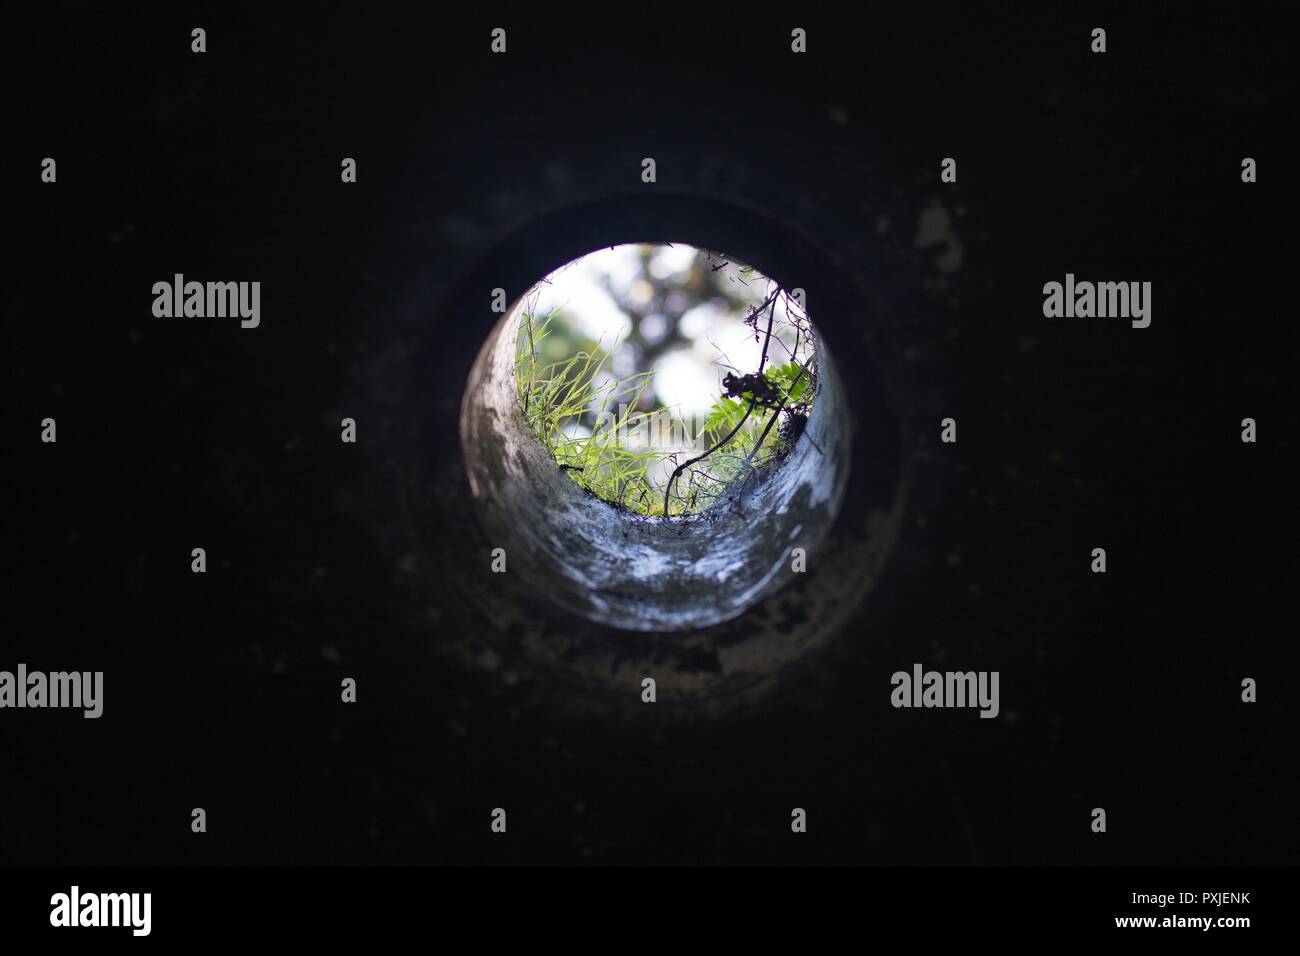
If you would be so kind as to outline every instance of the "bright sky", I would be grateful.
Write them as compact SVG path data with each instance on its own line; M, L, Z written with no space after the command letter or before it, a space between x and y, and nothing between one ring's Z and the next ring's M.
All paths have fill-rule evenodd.
M686 417L706 413L721 394L721 379L731 365L744 372L757 370L762 348L742 321L749 308L762 302L769 288L766 279L756 279L745 289L752 302L737 312L710 302L699 304L684 313L679 328L692 342L691 346L667 353L655 364L652 386L660 403ZM537 309L543 315L560 306L566 307L565 317L608 350L630 333L630 320L603 288L605 276L617 287L626 288L634 302L640 295L648 302L653 290L641 277L638 245L625 245L596 251L546 277L549 285L541 285ZM688 268L699 250L687 245L658 246L648 268L656 278L667 278ZM642 370L628 367L630 355L613 350L611 365L617 374L625 376ZM643 334L651 333L656 326L651 317L643 321Z

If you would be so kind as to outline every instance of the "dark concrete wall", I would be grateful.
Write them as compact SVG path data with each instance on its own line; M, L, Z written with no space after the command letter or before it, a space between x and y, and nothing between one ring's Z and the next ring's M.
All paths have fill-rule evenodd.
M22 124L4 150L20 249L6 285L10 549L20 568L8 599L5 660L106 671L106 719L5 715L0 847L11 860L89 862L493 861L1222 862L1296 860L1293 809L1276 782L1294 730L1295 654L1279 642L1278 604L1295 577L1279 509L1297 413L1291 381L1290 250L1283 214L1281 40L1241 19L1147 22L1111 16L1109 54L1087 54L1091 15L975 20L902 6L886 11L611 10L598 18L494 13L470 20L315 14L295 24L207 15L209 54L188 54L189 15L139 24L63 10L20 34ZM550 267L606 242L652 238L726 247L809 294L855 409L855 465L828 559L726 631L676 635L598 633L513 579L495 616L481 610L490 541L469 505L456 421L470 365L491 327L490 289L519 293ZM913 664L1001 671L1002 716L893 710L888 675ZM263 325L151 317L149 287L172 274L263 282ZM1153 326L1042 317L1041 284L1065 276L1155 282ZM1260 705L1243 710L1236 686L1248 674L1268 679ZM189 807L205 805L219 839L191 840ZM639 670L669 677L654 707L639 702ZM489 841L488 810L510 808L510 841ZM790 807L810 809L808 840L789 842ZM44 415L59 420L57 447L33 445ZM1108 807L1113 833L1091 839L1091 807ZM57 188L36 181L41 156L59 157ZM510 29L507 56L487 53L488 28ZM1241 156L1258 156L1262 181L1242 187ZM1236 440L1244 415L1262 423L1258 446ZM809 54L788 53L792 25L809 29ZM1108 575L1086 572L1094 546L1109 549ZM358 158L358 184L339 183L340 157ZM209 574L188 573L193 546L208 548ZM358 420L359 443L338 442L340 417ZM358 704L338 703L343 676L359 680ZM937 442L944 416L958 419L958 445ZM959 183L939 183L942 157L958 158ZM639 182L643 156L657 159L658 184ZM670 220L690 235L652 235Z

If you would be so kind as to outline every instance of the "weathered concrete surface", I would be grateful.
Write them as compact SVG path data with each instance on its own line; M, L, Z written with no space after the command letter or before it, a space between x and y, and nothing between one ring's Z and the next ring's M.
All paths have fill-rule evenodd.
M408 391L396 401L395 415L406 438L394 446L412 543L428 557L413 577L426 602L485 622L466 633L466 656L478 660L484 642L494 649L490 660L584 688L570 699L584 707L629 692L652 666L661 687L726 710L770 688L784 665L832 639L876 583L896 533L906 496L902 424L887 390L889 355L874 352L880 334L870 292L845 275L815 241L745 204L664 189L653 194L617 194L540 213L491 247L488 264L442 302L434 328L459 330L457 336L428 336L423 351L402 356ZM726 250L790 287L803 287L829 363L805 439L774 474L694 520L633 519L588 496L562 474L525 426L515 396L509 323L487 310L493 286L517 296L554 268L594 248L627 241L677 241ZM450 403L444 389L434 404L425 380L408 374L426 364L457 369L437 376L466 382L463 403ZM806 547L809 571L798 576L790 570L789 548ZM507 549L507 574L489 572L494 547ZM445 545L453 526L463 545L453 550Z
M703 514L678 518L649 518L618 509L583 490L564 473L529 428L519 404L515 374L520 305L516 304L492 331L469 376L461 412L462 447L471 494L490 543L507 551L507 572L523 576L529 586L557 604L588 619L623 630L678 631L726 622L791 580L791 548L815 554L836 514L847 482L851 450L850 420L833 358L822 342L818 350L818 392L805 434L781 461L733 484L725 496Z
M42 863L457 862L1294 863L1294 798L1275 778L1296 749L1287 687L1261 684L1261 704L1243 708L1224 675L1294 674L1294 649L1278 629L1279 603L1294 587L1291 530L1275 504L1293 495L1294 372L1286 177L1291 35L1251 16L1137 23L1137 4L1109 18L1112 54L1088 54L1093 13L1027 7L1017 16L860 4L806 16L811 52L789 55L787 14L703 8L686 17L566 18L538 7L510 12L510 54L492 57L482 16L457 22L440 7L395 18L358 7L293 18L213 16L210 54L190 56L178 20L48 5L49 29L18 30L17 75L54 78L22 87L10 164L12 231L25 251L6 288L11 481L8 659L111 671L104 721L34 721L0 727L0 857ZM617 631L563 610L516 575L490 575L487 535L470 498L458 422L470 367L492 328L491 288L517 295L546 270L604 242L676 238L723 248L808 291L853 408L853 465L839 514L804 575L726 624L676 633ZM891 709L889 674L914 663L1002 671L1003 712L996 722ZM1040 285L1065 273L1158 281L1152 329L1043 319ZM262 280L259 329L151 317L149 284L179 271L204 279ZM221 840L195 841L175 821L199 794L221 813ZM1128 824L1097 840L1085 816L1099 792L1125 801ZM1167 743L1189 734L1240 763L1187 760ZM484 810L510 800L511 837L491 839ZM810 807L809 839L788 839L789 807ZM807 275L834 270L847 292L829 299ZM59 445L39 445L32 422L58 417ZM1112 572L1088 575L1086 554L1107 544ZM39 183L34 160L58 156L58 186ZM1260 419L1260 445L1236 441L1243 415ZM209 574L188 574L189 548L208 547ZM1239 182L1241 155L1260 158L1260 183ZM960 443L938 445L939 419L957 417ZM359 704L338 704L341 677L359 679ZM340 157L358 158L359 182L339 183ZM1231 825L1205 827L1205 807L1230 808ZM659 704L640 703L643 675L659 679ZM339 443L341 417L358 420L358 444ZM939 182L944 156L959 160L959 182ZM639 182L644 156L658 160L658 183Z

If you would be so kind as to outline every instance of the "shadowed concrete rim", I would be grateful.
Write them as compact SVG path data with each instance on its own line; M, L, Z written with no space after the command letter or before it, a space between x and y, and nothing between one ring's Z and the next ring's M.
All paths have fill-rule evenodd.
M834 361L818 340L818 389L806 431L782 460L732 484L725 497L699 516L650 519L621 510L586 492L564 474L529 428L519 406L515 375L516 338L523 306L522 298L496 325L471 371L461 412L462 449L476 509L490 537L547 598L588 619L628 630L655 631L705 627L733 618L787 581L793 573L792 549L815 550L833 521L849 476L851 432Z
M621 193L532 213L485 246L477 265L435 302L417 285L412 287L413 339L400 355L405 386L392 451L405 532L423 567L418 579L424 615L478 622L460 638L431 632L447 651L471 660L508 661L518 672L578 682L585 702L635 683L652 667L663 687L721 702L756 698L786 664L840 637L877 584L895 542L908 496L910 461L903 440L905 421L894 399L894 350L880 346L897 322L894 275L883 264L878 275L844 272L835 257L806 233L743 202L703 194L655 190L654 195ZM843 415L846 430L842 497L820 543L807 552L807 573L778 575L748 607L689 620L662 615L648 627L629 628L627 599L615 624L593 612L572 582L556 588L554 564L540 577L526 572L529 550L508 553L509 574L490 573L490 549L511 546L497 535L507 509L488 514L471 488L471 470L486 466L487 478L500 481L508 458L474 465L466 454L465 429L492 429L496 423L486 412L461 420L466 398L481 390L475 365L503 318L488 309L497 288L516 301L543 275L594 249L631 242L675 242L720 251L754 266L786 288L804 288L821 349L833 356ZM559 471L531 434L517 451L532 448L550 470ZM580 490L561 474L566 507Z

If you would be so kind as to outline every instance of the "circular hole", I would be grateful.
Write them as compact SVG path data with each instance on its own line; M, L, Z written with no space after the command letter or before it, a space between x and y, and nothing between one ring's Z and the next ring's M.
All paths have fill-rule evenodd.
M831 355L803 312L801 290L781 286L747 265L736 265L735 276L756 276L757 292L715 296L727 322L737 315L748 340L758 346L758 363L713 363L706 337L690 374L716 375L717 395L701 387L696 401L730 399L739 405L728 427L704 427L703 449L633 446L613 468L600 445L573 445L575 436L592 438L603 406L570 385L595 382L598 376L556 378L574 356L591 372L593 349L560 350L547 356L537 342L520 341L538 333L545 297L566 277L603 284L619 269L617 282L608 293L608 326L635 325L637 343L622 366L629 375L650 372L671 393L667 363L639 370L635 347L701 340L699 304L668 297L687 294L691 267L731 261L689 246L615 246L611 260L595 252L535 283L495 325L472 367L460 413L461 443L473 502L493 548L502 547L511 572L524 574L536 592L591 621L629 630L680 630L710 626L736 617L800 573L834 521L848 481L851 431L845 394ZM618 390L627 376L612 369L617 342L609 341L607 387ZM569 321L595 335L599 323L580 317L571 297ZM747 443L723 445L716 454L682 466L726 436ZM715 274L698 284L701 303L713 299ZM688 281L675 283L673 267L684 264ZM679 364L676 373L683 383L689 368ZM754 306L766 302L768 310L755 316ZM646 491L632 499L628 487ZM633 320L626 309L642 309ZM775 330L767 336L768 314Z
M800 301L802 290L786 290L756 269L726 255L679 244L631 244L598 250L556 270L523 295L517 309L515 374L518 398L528 426L564 474L592 495L638 516L681 517L702 513L722 499L734 481L752 481L779 464L803 432L816 399L817 367L813 329Z

